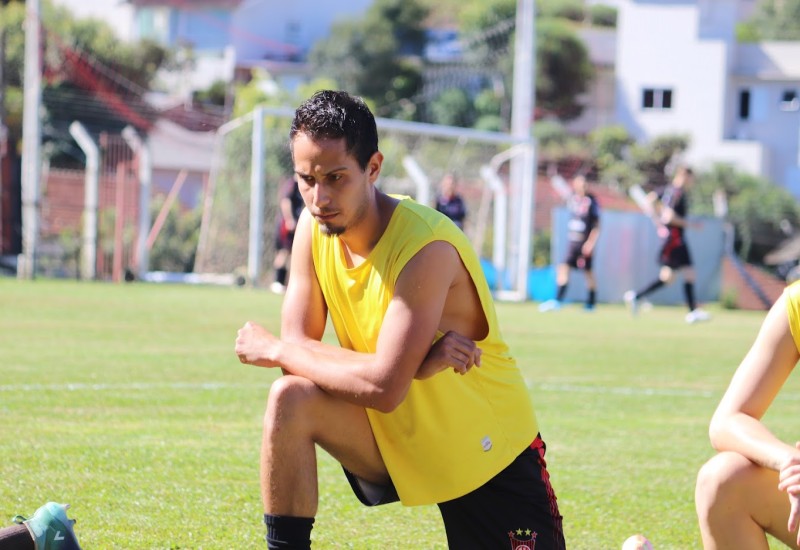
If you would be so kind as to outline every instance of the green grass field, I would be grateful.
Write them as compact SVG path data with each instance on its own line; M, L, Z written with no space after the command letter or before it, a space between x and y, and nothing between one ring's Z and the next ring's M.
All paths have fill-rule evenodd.
M277 372L241 365L232 352L236 331L248 319L278 330L280 298L262 290L208 287L92 284L62 281L0 279L0 524L7 525L14 514L30 514L46 501L69 502L83 549L264 549L258 475L261 421L268 387ZM700 548L693 502L694 480L698 468L712 453L707 436L707 423L732 373L755 336L764 313L711 310L715 317L711 323L687 326L682 308L657 308L634 319L621 306L603 305L589 315L576 307L545 315L531 303L497 305L504 333L530 385L548 451L548 463L563 515L568 548L593 550L618 549L629 535L639 532L649 537L657 550ZM398 504L370 510L357 503L333 459L320 452L321 503L313 536L314 548L446 548L437 507L406 508ZM794 377L771 410L766 421L781 437L796 438L794 418L800 417L800 386Z

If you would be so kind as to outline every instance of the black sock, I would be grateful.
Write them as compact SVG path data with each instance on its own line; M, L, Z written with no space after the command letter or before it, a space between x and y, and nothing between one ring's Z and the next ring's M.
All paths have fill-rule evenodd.
M664 282L658 279L652 283L647 287L640 291L636 292L636 299L639 299L649 294L663 286L664 286Z
M558 288L557 297L557 301L562 301L566 292L567 286L566 284L562 285L559 285Z
M688 307L690 312L696 309L696 304L694 296L694 291L693 282L688 282L684 282L684 290L686 302Z
M269 550L310 550L311 544L310 535L315 518L270 515L272 514L264 514L264 521L267 527L267 534L266 539Z
M27 527L23 524L19 524L0 529L0 546L5 550L35 550L35 543Z
M275 279L275 281L285 286L286 282L287 273L287 269L286 267L276 268Z
M596 298L596 293L595 289L590 289L588 293L587 301L587 305L592 306L596 305L595 304Z

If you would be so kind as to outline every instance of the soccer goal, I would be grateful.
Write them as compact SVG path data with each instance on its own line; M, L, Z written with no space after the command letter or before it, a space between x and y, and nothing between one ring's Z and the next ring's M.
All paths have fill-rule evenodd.
M467 208L467 217L464 229L479 255L491 269L493 290L499 299L521 301L527 299L527 275L530 265L533 222L533 194L535 157L533 142L507 134L390 119L378 118L379 139L384 161L378 185L385 192L409 196L424 204L433 206L440 181L445 174L454 173ZM260 107L245 116L230 122L219 129L207 194L205 198L195 269L199 273L236 273L249 283L258 286L268 283L272 264L280 186L293 173L287 136L294 112L290 109Z

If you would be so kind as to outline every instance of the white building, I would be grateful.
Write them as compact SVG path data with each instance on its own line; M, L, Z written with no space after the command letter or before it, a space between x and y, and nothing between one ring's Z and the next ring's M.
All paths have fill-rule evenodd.
M686 160L702 169L716 162L728 162L745 171L767 178L800 196L800 42L741 44L736 41L735 24L752 11L753 0L619 0L616 66L616 119L638 140L648 140L664 134L687 134L692 139Z

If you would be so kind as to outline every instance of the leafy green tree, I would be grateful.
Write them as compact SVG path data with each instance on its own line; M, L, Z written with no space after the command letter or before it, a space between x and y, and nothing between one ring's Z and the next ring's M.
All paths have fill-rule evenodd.
M751 42L767 40L788 41L795 41L800 40L800 0L761 0L757 5L752 17L737 28L738 38L742 41L747 41Z
M800 228L800 206L788 191L762 178L739 172L729 165L721 164L715 166L707 173L698 175L697 184L693 190L693 211L704 214L713 214L713 196L715 192L724 192L728 202L728 219L734 227L734 246L739 256L747 261L759 264L763 263L764 256L786 238L783 228L788 223L789 227Z
M308 57L315 73L334 79L341 88L373 100L378 114L382 116L413 118L415 114L412 103L407 101L421 90L422 80L421 69L413 56L418 55L424 46L425 32L422 24L428 12L417 0L376 0L362 19L338 23L334 25L330 35L316 44Z
M537 60L536 103L538 108L563 120L570 120L580 115L582 107L578 100L578 96L586 91L593 77L593 69L585 46L569 25L562 20L551 18L539 20L537 24Z
M201 208L184 211L177 202L172 205L150 253L150 268L156 270L174 272L192 272L199 235ZM163 196L154 200L151 207L152 219L156 218L164 202Z
M90 115L85 108L78 111L75 98L84 98L92 92L77 87L68 71L71 66L67 61L67 51L77 51L96 60L109 71L129 81L129 87L143 91L149 88L158 69L169 62L169 54L164 48L148 40L130 44L119 40L108 25L98 20L76 20L66 8L44 1L41 10L44 50L43 55L47 77L44 82L43 102L51 125L68 124L77 119L86 122ZM12 144L21 138L22 89L24 68L24 32L25 2L13 1L7 5L0 5L0 21L5 37L5 55L3 71L6 100L5 105L7 116L5 123L9 130L9 138ZM115 115L111 110L100 108L94 120L88 122L87 126L98 124L110 124ZM52 127L45 125L45 136ZM65 133L65 128L55 130Z
M539 16L536 22L536 106L540 116L553 116L563 120L569 120L580 115L582 108L577 98L587 90L593 77L593 69L585 46L574 30L573 24L561 17L551 17ZM460 21L461 29L468 47L467 55L470 63L489 76L499 76L505 90L513 90L514 27L516 12L516 0L494 0L465 6ZM494 114L510 114L511 96L506 96L502 111Z
M615 7L602 4L593 4L588 7L588 15L590 23L594 26L601 27L615 28L617 23L617 10Z
M451 88L440 94L432 103L429 107L431 122L438 124L453 126L470 127L475 120L475 109L472 101L466 91L461 88Z
M635 144L630 147L630 162L643 176L645 187L652 189L665 185L669 176L667 168L682 152L686 151L689 145L689 136L669 134L660 136L645 144Z

